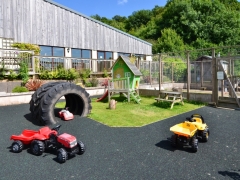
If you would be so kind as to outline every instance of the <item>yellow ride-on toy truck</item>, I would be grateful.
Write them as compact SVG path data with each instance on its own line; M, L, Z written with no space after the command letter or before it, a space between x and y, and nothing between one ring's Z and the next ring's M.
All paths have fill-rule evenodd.
M209 141L208 140L209 135L210 133L209 128L205 122L203 117L201 115L197 114L194 114L190 117L192 118L186 118L187 120L196 126L198 130L197 133L197 138L202 141L205 142Z
M175 125L170 128L170 132L171 130L174 134L171 138L171 143L173 147L175 147L179 145L183 146L185 148L190 148L194 151L192 152L197 152L198 148L198 140L196 134L197 136L197 127L193 124L191 122L185 121L185 122L178 124Z
M171 143L173 147L180 145L186 148L190 148L194 151L192 152L197 152L198 148L198 139L203 141L206 142L207 142L209 134L209 129L204 120L202 116L198 114L195 114L190 117L192 118L187 118L185 119L187 120L182 123L177 124L171 127L170 130L171 131L175 134L171 136Z

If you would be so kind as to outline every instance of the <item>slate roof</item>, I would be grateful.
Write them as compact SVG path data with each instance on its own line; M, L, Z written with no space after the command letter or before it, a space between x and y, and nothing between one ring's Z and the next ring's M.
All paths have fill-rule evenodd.
M120 55L113 65L112 64L112 68L113 68L115 64L116 64L120 57L122 59L130 69L134 75L138 76L142 76L142 74L139 69L135 66L136 65L130 62L130 58L124 55Z

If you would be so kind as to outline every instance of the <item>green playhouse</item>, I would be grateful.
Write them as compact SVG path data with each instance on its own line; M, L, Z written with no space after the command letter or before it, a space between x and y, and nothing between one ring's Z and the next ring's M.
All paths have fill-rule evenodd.
M108 85L108 100L110 103L111 96L115 93L119 93L123 95L127 98L129 103L132 100L136 102L136 103L140 103L140 100L138 88L140 83L140 76L142 76L142 74L136 66L131 62L129 57L122 55L120 55L111 68L112 72L112 79L109 80Z

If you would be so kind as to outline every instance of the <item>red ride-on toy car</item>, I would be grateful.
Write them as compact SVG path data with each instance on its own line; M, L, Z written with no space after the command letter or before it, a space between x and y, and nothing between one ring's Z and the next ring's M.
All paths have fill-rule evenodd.
M67 121L70 120L71 120L75 117L74 116L70 111L69 113L67 106L66 108L60 111L59 113L59 117Z
M9 140L14 140L11 147L11 151L17 153L21 152L24 148L30 146L30 148L31 152L35 155L42 155L45 150L48 149L52 149L57 151L57 158L58 162L63 163L69 158L67 157L77 154L82 155L85 151L85 147L84 145L81 141L77 141L76 137L66 133L60 134L59 133L59 129L62 125L59 125L54 128L50 129L49 127L45 127L41 128L37 131L33 130L29 130L27 129L22 131L22 134L18 135L12 135Z

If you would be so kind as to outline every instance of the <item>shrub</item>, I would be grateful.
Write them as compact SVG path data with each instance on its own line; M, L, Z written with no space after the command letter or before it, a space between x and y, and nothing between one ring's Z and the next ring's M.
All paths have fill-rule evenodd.
M89 83L91 83L91 87L97 87L99 83L99 79L98 81L97 77L91 77L93 78L89 79Z
M10 80L13 80L18 78L18 74L12 70L9 70L10 74L6 77Z
M11 91L14 93L28 92L29 92L27 88L22 86L17 86Z
M28 81L25 85L26 88L30 91L35 91L36 90L44 84L44 81L43 81L39 79L32 79L28 80Z

